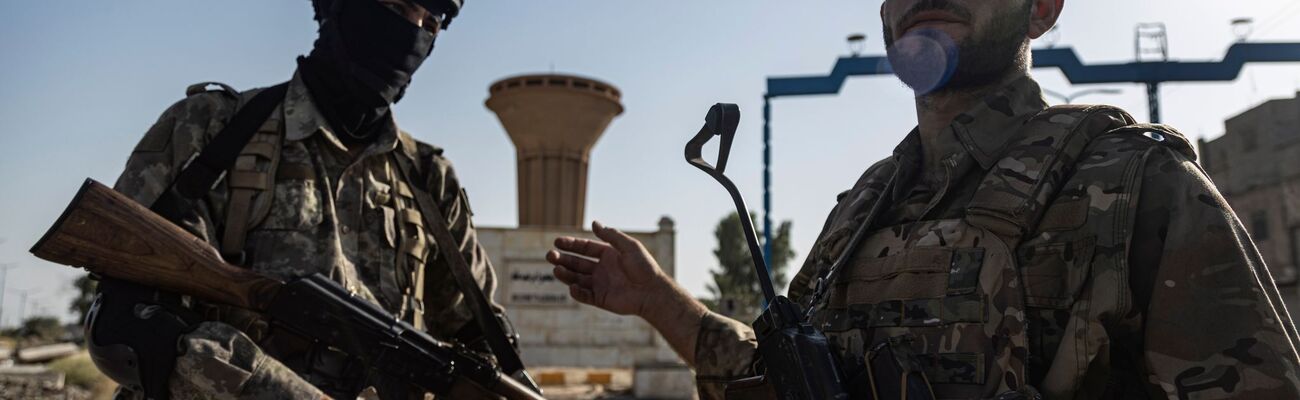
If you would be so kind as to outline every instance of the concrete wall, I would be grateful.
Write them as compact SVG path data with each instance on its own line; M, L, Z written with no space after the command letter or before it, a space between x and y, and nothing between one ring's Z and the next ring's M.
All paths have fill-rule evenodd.
M1289 178L1300 175L1300 99L1270 100L1225 121L1226 133L1211 141L1201 143L1201 162L1224 193L1237 193L1246 191L1258 186L1272 185Z
M1247 229L1269 268L1277 278L1283 278L1282 274L1289 274L1288 270L1298 267L1296 260L1296 235L1300 235L1300 179L1293 179L1286 183L1258 186L1248 191L1236 193L1227 198L1232 208ZM1258 217L1263 217L1263 224L1259 224Z
M1294 99L1271 100L1225 121L1226 133L1215 140L1199 142L1201 163L1230 204L1233 210L1250 233L1271 271L1279 278L1294 277L1300 263L1296 256L1300 246L1300 94Z
M494 298L505 307L515 327L521 333L521 350L525 363L531 367L559 367L572 366L606 368L631 368L638 363L679 361L678 357L649 325L637 317L615 315L574 301L568 296L568 287L551 276L552 266L543 258L557 236L574 236L595 239L592 233L580 229L532 227L512 228L478 227L478 236L496 269L500 286ZM669 276L675 276L675 233L672 221L665 216L655 232L627 232L643 243Z

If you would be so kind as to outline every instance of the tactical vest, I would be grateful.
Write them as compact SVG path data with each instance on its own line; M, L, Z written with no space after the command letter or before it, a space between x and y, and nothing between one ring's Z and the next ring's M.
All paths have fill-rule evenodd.
M224 205L225 220L218 232L223 257L233 263L245 265L249 262L244 256L249 247L248 233L260 227L268 218L277 199L275 195L277 186L297 188L288 192L300 192L320 187L316 182L320 178L314 165L307 163L285 163L281 161L285 134L282 104L275 109L244 148L222 181L228 190L227 200ZM397 252L394 269L381 271L380 281L396 283L382 286L374 294L385 302L397 305L396 316L420 329L424 329L424 285L426 260L434 246L429 239L410 184L398 174L392 161L388 175L396 177L390 191L378 200L384 211L387 234ZM258 316L225 307L216 307L206 311L212 319L229 323L246 332L256 341L264 340L266 325ZM237 97L241 106L249 101L258 91L238 92L225 84L206 82L187 87L187 96L205 91L209 85L217 85L225 92ZM417 157L414 141L404 132L399 132L399 148L384 157Z
M1125 293L1099 293L1091 290L1099 280L1127 280L1128 240L1141 181L1141 168L1156 143L1169 145L1194 158L1183 136L1165 126L1139 125L1124 111L1107 106L1061 106L1043 110L1012 136L1000 159L984 176L961 218L919 221L897 226L877 226L860 242L838 251L852 251L853 258L832 288L828 307L817 315L850 376L875 347L887 341L909 345L939 399L990 398L1006 392L1043 393L1049 398L1072 397L1087 378L1091 362L1108 347L1102 323L1123 315L1103 315L1125 307ZM878 185L866 193L868 207L888 194ZM847 377L861 389L865 376ZM943 166L953 168L956 160L948 159ZM1071 350L1067 358L1056 353ZM1064 332L1085 332L1066 337Z

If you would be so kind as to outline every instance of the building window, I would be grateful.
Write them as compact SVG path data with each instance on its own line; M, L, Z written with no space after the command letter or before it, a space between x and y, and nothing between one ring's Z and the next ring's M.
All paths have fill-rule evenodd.
M1251 214L1251 233L1255 241L1266 241L1269 237L1269 223L1267 212L1262 209Z

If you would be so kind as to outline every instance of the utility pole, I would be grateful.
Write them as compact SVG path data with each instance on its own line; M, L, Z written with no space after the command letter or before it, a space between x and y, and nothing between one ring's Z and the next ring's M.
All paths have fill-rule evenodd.
M1140 59L1132 63L1116 64L1083 64L1072 47L1033 49L1033 68L1059 68L1072 84L1137 83L1146 84L1151 121L1160 122L1159 86L1167 82L1208 82L1236 80L1246 63L1275 62L1300 62L1300 43L1251 43L1243 40L1232 45L1221 62L1189 62L1169 61L1167 41L1162 30L1153 25L1142 25L1137 47L1140 53L1149 46L1159 52L1160 60ZM893 70L886 56L864 56L853 54L838 59L830 74L822 76L769 77L766 81L766 92L764 96L764 207L765 241L771 241L771 186L770 172L771 100L784 97L838 94L847 78L856 76L893 75ZM769 257L770 249L765 248L765 257Z
M21 326L26 318L26 308L27 304L28 296L31 291L30 289L19 290L20 300L20 305L18 325Z
M7 272L11 269L19 268L17 264L11 263L4 264L0 264L0 328L3 328L3 318L4 296L7 285Z
M1166 26L1162 23L1140 23L1135 28L1135 58L1138 63L1151 62L1167 63L1169 53ZM1159 93L1160 81L1147 81L1146 84L1149 113L1149 118L1152 123L1160 123L1160 98Z

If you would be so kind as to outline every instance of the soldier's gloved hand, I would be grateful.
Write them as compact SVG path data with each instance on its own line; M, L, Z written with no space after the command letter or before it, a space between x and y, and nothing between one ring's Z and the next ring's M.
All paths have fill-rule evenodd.
M616 229L593 222L593 232L604 242L572 237L559 237L555 241L556 250L549 251L546 256L548 261L555 265L553 272L557 279L569 285L570 295L577 301L595 306L617 314L645 316L646 312L664 290L673 286L673 280L666 276L653 258L639 241ZM574 253L598 260L597 262L560 251Z

